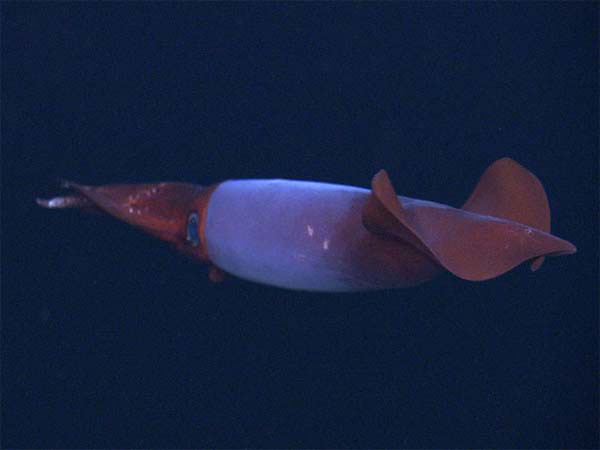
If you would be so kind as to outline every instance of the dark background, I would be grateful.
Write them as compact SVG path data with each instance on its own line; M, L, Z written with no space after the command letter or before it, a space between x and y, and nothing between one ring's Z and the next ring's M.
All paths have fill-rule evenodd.
M2 447L595 447L598 443L598 5L590 3L439 3L251 4L157 3L2 3ZM459 206L468 196L482 171L494 160L508 154L534 172L545 184L553 214L553 232L579 246L577 255L551 259L534 275L524 266L489 282L471 283L447 275L434 282L406 290L332 295L287 291L233 279L221 285L210 284L203 267L175 253L168 246L107 217L38 209L33 198L58 193L58 176L91 184L175 180L209 184L228 178L277 177L335 182L367 187L374 172L386 167L400 194Z

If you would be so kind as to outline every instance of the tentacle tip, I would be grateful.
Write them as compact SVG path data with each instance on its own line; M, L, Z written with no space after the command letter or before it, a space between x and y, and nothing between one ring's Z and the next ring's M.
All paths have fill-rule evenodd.
M221 269L216 266L213 265L209 270L209 279L214 283L222 283L225 278L225 272Z
M78 184L74 182L63 178L60 178L58 179L60 187L64 189L70 189L78 186Z
M40 198L36 198L35 200L38 205L45 208L51 208L50 204L50 200Z
M48 199L36 198L36 202L39 206L50 209L64 208L72 206L71 198L67 197L53 197L55 198Z
M36 198L36 202L39 206L50 209L82 208L91 208L95 205L87 198L78 194L74 195L60 196L49 199Z

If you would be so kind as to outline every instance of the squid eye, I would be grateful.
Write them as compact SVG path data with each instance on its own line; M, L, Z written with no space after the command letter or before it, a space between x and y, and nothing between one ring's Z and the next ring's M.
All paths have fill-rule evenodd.
M187 234L186 239L191 245L195 247L199 245L198 224L198 216L196 212L192 212L188 217L187 226Z

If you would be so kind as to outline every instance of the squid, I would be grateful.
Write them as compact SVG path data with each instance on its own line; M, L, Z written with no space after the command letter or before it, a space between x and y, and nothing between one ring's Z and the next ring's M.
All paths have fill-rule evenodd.
M494 278L529 260L531 270L537 270L547 257L576 253L574 244L550 234L550 211L545 191L537 177L510 158L502 158L487 168L470 196L461 208L397 195L385 170L381 170L372 178L371 189L317 182L280 179L229 180L209 186L177 182L91 186L63 181L63 187L71 190L71 194L36 201L41 207L53 209L75 208L104 212L173 245L177 250L210 266L209 278L217 283L230 274L247 280L288 289L333 292L359 291L410 287L432 279L446 271L464 280L479 281Z

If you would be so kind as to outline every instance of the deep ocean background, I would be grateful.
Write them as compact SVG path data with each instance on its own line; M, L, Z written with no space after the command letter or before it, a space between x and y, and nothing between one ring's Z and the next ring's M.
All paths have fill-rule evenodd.
M598 446L598 4L590 3L14 3L2 2L2 343L2 448L175 447L438 447L580 448ZM400 194L459 206L467 198L485 167L501 156L511 156L535 173L546 187L553 215L553 232L579 246L577 255L550 259L534 275L524 266L488 282L470 283L448 275L413 289L340 295L287 291L231 278L219 286L209 282L204 268L158 241L108 217L37 208L33 199L59 193L59 176L90 184L176 180L208 184L230 178L286 178L324 181L368 187L372 174L385 167Z

